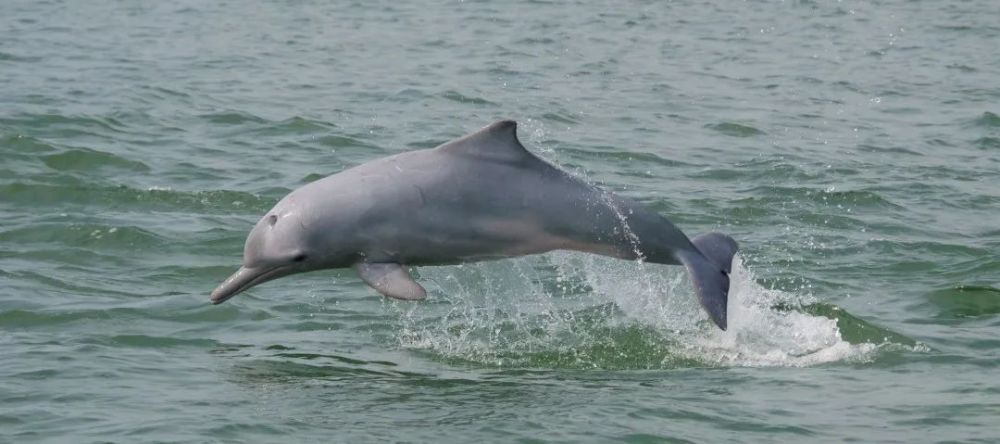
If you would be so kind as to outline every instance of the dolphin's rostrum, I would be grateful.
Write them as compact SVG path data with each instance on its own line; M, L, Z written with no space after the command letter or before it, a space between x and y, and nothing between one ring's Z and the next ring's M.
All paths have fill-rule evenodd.
M445 265L541 253L560 249L582 251L626 259L686 266L701 304L718 327L726 329L730 266L738 244L725 234L709 233L690 239L664 217L631 200L596 187L565 172L527 151L516 138L516 122L504 120L432 149L408 152L372 161L305 185L287 195L256 224L246 240L242 267L213 291L210 298L216 305L255 285L291 274L322 269L354 267L363 281L385 296L408 300L425 299L426 291L409 275L406 266Z

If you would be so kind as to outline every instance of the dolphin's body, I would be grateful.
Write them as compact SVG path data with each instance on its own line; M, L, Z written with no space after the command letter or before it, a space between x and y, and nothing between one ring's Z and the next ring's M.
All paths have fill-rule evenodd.
M528 255L563 249L595 253L619 258L687 266L701 304L718 327L725 329L730 266L738 245L730 237L714 232L690 239L665 218L635 202L590 185L529 153L517 140L515 121L499 121L474 133L432 149L408 152L372 161L305 185L287 195L257 223L246 240L242 267L212 292L211 299L216 305L257 284L294 273L331 268L354 267L363 280L385 296L415 301L426 297L424 289L411 278L405 266L442 265Z

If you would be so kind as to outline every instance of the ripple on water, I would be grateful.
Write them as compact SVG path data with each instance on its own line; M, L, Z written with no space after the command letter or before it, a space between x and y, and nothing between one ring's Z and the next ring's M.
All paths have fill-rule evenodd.
M987 111L980 116L971 122L976 126L986 128L1000 128L1000 115Z
M279 382L302 378L327 380L342 378L350 379L359 376L370 378L392 378L415 375L409 372L400 371L397 364L390 362L362 360L334 354L304 353L293 353L279 352L244 360L233 369L237 377L248 381L265 382Z
M749 137L767 134L763 131L750 125L731 122L721 122L719 123L706 125L705 128L711 129L728 136L739 137Z
M2 147L4 154L12 153L27 154L39 154L50 153L58 149L38 138L23 134L15 133L9 133L5 131L0 134L0 147Z
M223 125L263 124L269 122L265 119L249 113L240 111L224 111L199 115L198 117L209 123Z
M944 258L949 257L963 259L979 259L990 255L989 250L983 248L952 243L929 241L910 241L883 239L872 239L866 244L870 250L886 257L920 257L924 258L931 257Z
M335 128L334 124L318 120L305 118L298 116L294 116L290 118L278 121L267 121L267 124L254 129L251 133L259 136L298 135L327 132Z
M673 159L666 159L654 153L637 151L623 151L617 148L608 146L598 146L591 149L578 149L566 147L559 150L560 155L566 155L574 158L632 165L648 165L652 164L670 167L691 166L691 164L681 161Z
M110 153L82 148L69 150L58 154L47 155L42 157L44 164L55 170L64 171L84 171L89 172L106 168L122 169L137 172L146 172L151 169L145 163Z
M691 177L702 179L710 179L729 183L754 182L768 179L772 180L777 177L784 179L809 180L816 180L820 176L813 172L808 171L801 166L789 163L782 159L766 158L758 158L742 163L737 163L734 168L729 168L723 165L716 165L694 172Z
M103 249L112 248L155 248L164 246L167 240L153 232L134 226L111 226L96 224L79 224L67 225L63 223L38 223L23 227L0 231L0 241L11 243L50 243L72 247L87 247Z
M202 191L182 191L167 189L152 189L142 190L122 185L118 186L103 186L68 180L66 184L44 184L25 182L17 182L0 185L0 195L4 195L5 202L33 207L42 204L60 204L68 208L92 205L102 205L119 209L155 209L159 211L202 212L217 214L225 214L244 211L255 214L266 210L273 205L273 200L253 193L224 190ZM287 189L278 189L270 191L278 195L287 193Z
M52 113L23 113L8 117L0 117L0 126L6 126L18 128L30 134L43 133L48 137L100 136L106 138L114 137L125 132L128 127L112 116L88 115L67 115Z
M982 137L973 141L973 144L978 147L985 150L996 149L1000 149L1000 137Z
M938 317L955 319L968 318L976 318L1000 314L1000 289L989 286L959 285L958 286L936 290L927 295L928 300L939 309Z
M772 203L806 201L826 205L843 205L854 208L904 209L902 207L892 202L881 193L871 190L846 190L838 191L832 187L824 189L808 187L770 186L757 186L743 192L753 196L742 201L749 202L757 201L768 204Z
M551 112L541 115L542 119L552 122L555 122L565 124L576 124L580 123L579 119L575 116L568 112Z
M40 57L36 57L22 56L5 52L0 52L0 61L7 62L37 62L43 59Z
M334 148L349 148L380 149L378 146L364 142L362 139L345 135L326 135L314 139L321 145Z
M453 90L449 90L439 94L438 96L447 100L464 104L467 104L483 106L497 106L497 104L483 98L464 94Z

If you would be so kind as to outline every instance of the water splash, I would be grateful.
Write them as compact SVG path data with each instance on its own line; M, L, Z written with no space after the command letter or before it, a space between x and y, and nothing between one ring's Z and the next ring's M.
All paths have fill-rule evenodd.
M844 339L836 319L794 308L810 302L803 297L760 286L738 255L734 261L731 282L728 332L716 329L701 310L683 268L617 260L575 253L556 253L547 255L453 267L425 268L419 271L437 303L410 305L387 302L387 306L397 310L402 327L396 337L401 347L428 353L430 357L458 363L516 368L565 368L654 369L703 366L806 366L835 362L867 362L875 359L883 347L903 344L864 342L852 343Z
M836 319L795 310L779 309L785 305L799 306L809 301L804 298L777 290L769 290L756 283L752 271L742 263L742 259L738 255L735 259L731 281L729 311L730 321L728 331L713 330L701 331L691 335L687 351L705 361L728 366L806 366L839 361L856 362L873 360L879 344L865 342L853 344L843 338Z

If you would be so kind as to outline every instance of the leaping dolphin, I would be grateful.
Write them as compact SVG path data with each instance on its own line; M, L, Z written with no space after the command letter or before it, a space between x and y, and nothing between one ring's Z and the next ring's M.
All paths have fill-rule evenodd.
M533 155L517 139L515 121L503 120L463 137L431 149L408 152L374 160L300 187L281 199L252 229L245 243L242 267L217 287L209 296L216 305L258 284L292 274L323 269L353 267L364 282L386 297L407 300L424 300L427 291L408 273L407 266L446 265L542 253L561 249L593 253L624 259L686 266L701 304L717 327L726 330L729 274L738 243L722 233L708 233L690 239L666 218L633 201L594 186Z

